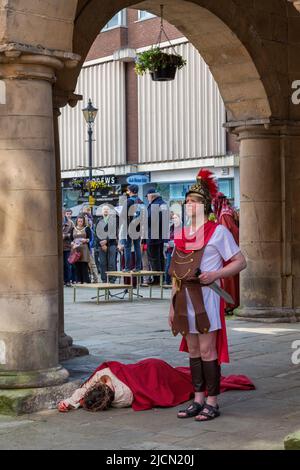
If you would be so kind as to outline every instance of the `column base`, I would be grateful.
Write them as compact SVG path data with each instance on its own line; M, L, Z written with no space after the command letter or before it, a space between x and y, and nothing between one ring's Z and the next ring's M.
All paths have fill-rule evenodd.
M59 385L63 384L68 381L69 375L68 371L59 365L58 367L53 368L44 370L28 371L6 371L0 370L0 393L2 389L25 389L34 387L35 388L40 388Z
M62 385L42 388L31 388L19 390L0 390L0 414L16 416L24 414L33 413L38 411L56 408L58 402L71 395L81 383L80 379L75 381L69 382Z
M89 351L86 347L78 345L73 344L73 339L69 336L64 333L64 334L59 337L59 362L66 361L75 357L79 357L87 355L89 355Z
M75 345L74 343L71 347L61 348L59 350L59 361L61 362L66 361L73 358L78 357L89 355L89 351L86 347L79 345Z
M280 308L258 308L240 307L234 310L234 314L239 318L247 321L267 323L293 323L300 322L300 309Z

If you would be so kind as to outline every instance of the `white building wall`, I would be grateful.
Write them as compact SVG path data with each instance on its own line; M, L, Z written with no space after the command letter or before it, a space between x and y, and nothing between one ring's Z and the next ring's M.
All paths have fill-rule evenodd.
M175 50L187 60L187 65L177 72L175 80L171 82L153 82L149 73L138 78L139 110L139 162L144 163L197 158L222 155L226 154L226 139L225 130L221 127L225 121L225 108L216 83L208 67L195 48L189 42L174 46ZM167 52L172 52L172 48L166 48Z
M167 162L182 160L188 160L224 155L226 154L226 134L222 125L225 121L225 108L217 86L207 66L195 48L186 42L174 46L177 51L187 59L187 66L177 72L175 81L163 83L153 82L149 74L138 77L139 113L139 164ZM62 171L78 171L78 166L88 166L87 126L83 117L82 108L86 106L89 98L99 110L94 127L93 166L105 167L119 167L126 164L126 108L125 85L125 63L114 61L110 57L85 64L79 77L76 93L83 95L83 100L74 109L68 106L62 109L60 120L60 138Z
M88 166L88 159L87 126L82 113L82 108L87 107L88 99L92 99L93 105L99 109L94 126L93 159L93 166L103 167L126 164L126 120L125 97L125 74L124 63L111 61L89 66L83 68L77 84L76 93L83 95L83 99L74 109L68 106L62 109L62 114L60 118L60 130L61 162L62 170L74 170L80 166Z

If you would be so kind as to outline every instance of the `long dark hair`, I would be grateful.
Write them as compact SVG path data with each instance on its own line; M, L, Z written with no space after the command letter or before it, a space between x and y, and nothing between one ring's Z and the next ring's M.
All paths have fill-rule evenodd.
M78 219L82 219L83 221L83 227L86 227L87 226L85 216L83 213L81 213L77 216L76 221L76 228L78 224Z
M97 385L87 392L83 398L83 408L89 411L95 412L98 411L103 411L109 408L114 399L115 394L113 390L107 385L103 383L98 383Z

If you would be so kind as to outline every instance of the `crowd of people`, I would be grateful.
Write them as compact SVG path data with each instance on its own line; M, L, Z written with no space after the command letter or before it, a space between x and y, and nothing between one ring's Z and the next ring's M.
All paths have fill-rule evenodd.
M182 211L172 211L155 188L149 189L147 193L148 206L138 196L138 185L129 185L120 205L116 207L110 206L104 204L101 209L101 215L97 219L96 224L89 206L85 207L73 223L72 212L69 208L63 211L63 217L64 282L66 287L76 283L90 283L107 282L107 271L113 271L138 272L142 270L150 272L164 272L164 283L169 286L172 282L169 272L172 254L174 249L174 233L182 224L185 217ZM238 245L239 239L238 213L231 205L227 198L220 191L212 201L212 210L209 219L228 228ZM226 309L229 314L239 305L239 275L225 280L225 289L230 293L234 300L234 304L227 304ZM142 285L159 284L159 275L144 275L142 281ZM110 277L110 282L115 282L116 278Z
M66 287L76 283L90 283L107 282L107 272L121 270L125 272L154 271L165 271L165 283L170 285L170 277L167 272L173 244L172 238L174 231L174 225L178 224L179 216L173 213L169 214L167 205L158 192L152 188L147 192L148 206L138 197L138 185L129 185L121 206L115 208L104 204L101 209L102 213L95 224L90 207L86 206L73 223L71 209L63 210L63 240L64 262L64 283ZM144 285L154 285L159 283L159 276L144 276L143 281ZM163 235L163 223L166 215L170 221ZM115 278L110 277L110 282L115 282ZM157 224L153 222L157 219Z

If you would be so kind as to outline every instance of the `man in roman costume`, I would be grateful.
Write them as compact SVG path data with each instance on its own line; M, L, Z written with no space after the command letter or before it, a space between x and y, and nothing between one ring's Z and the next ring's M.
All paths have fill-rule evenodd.
M217 195L217 186L211 172L202 169L198 174L196 184L192 185L186 195L185 205L188 222L175 233L175 246L169 272L173 280L173 293L169 317L169 323L174 335L181 333L183 338L180 350L189 352L191 373L195 396L193 402L189 406L178 413L178 418L186 418L193 417L200 422L214 419L220 415L217 399L220 392L220 381L221 375L220 366L221 362L229 362L228 350L224 312L224 300L222 292L226 298L226 292L222 291L222 280L235 275L246 267L246 261L229 230L223 226L207 220L212 211L211 206L212 199Z

